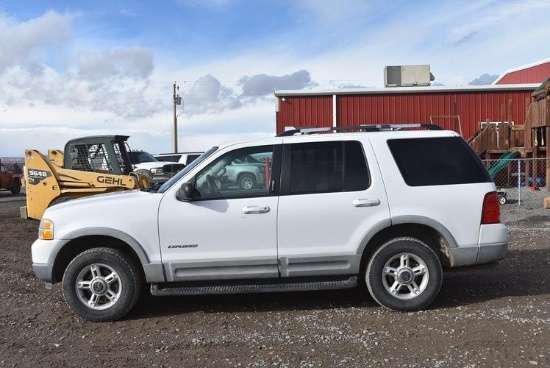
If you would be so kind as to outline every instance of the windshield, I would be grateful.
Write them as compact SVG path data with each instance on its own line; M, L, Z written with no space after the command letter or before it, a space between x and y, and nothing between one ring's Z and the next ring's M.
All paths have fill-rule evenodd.
M155 162L159 161L152 156L152 155L147 152L141 151L133 151L129 152L130 159L132 164L135 164L147 162Z
M186 167L171 178L160 187L157 193L163 193L167 191L172 185L178 181L191 170L202 162L216 151L217 151L219 147L215 146L205 152L186 166Z

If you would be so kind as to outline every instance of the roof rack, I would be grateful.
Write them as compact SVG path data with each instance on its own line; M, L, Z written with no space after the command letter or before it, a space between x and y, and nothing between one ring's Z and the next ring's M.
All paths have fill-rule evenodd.
M277 135L277 137L292 136L298 134L305 135L326 132L353 131L367 132L384 131L394 131L403 129L422 128L429 130L443 130L440 126L434 124L414 123L412 124L373 124L354 126L330 127L308 128L301 128L288 130Z

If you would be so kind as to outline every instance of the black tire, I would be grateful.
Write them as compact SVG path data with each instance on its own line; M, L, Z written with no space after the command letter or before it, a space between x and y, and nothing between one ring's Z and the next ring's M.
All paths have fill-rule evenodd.
M137 267L132 260L120 251L108 248L93 248L78 255L72 260L65 271L62 282L63 296L70 309L83 319L94 322L113 321L120 319L132 309L139 298L141 287L141 278Z
M366 268L365 279L370 294L377 303L390 309L403 312L420 310L425 308L432 303L439 293L443 277L442 267L439 259L433 250L423 242L414 238L403 237L393 239L382 245L369 260Z
M257 183L256 178L253 174L247 173L243 174L241 174L238 179L238 184L239 188L246 190L248 190L253 189L257 187Z
M502 195L503 196L499 196L499 202L502 206L503 205L507 203L507 199L506 197Z
M18 195L20 193L21 189L21 182L19 180L15 180L11 189L10 190L13 195Z

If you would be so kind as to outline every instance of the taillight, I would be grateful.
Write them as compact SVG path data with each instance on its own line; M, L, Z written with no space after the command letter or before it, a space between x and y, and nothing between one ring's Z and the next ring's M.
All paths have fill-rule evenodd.
M489 224L500 223L500 205L498 196L497 192L491 192L486 194L484 198L483 205L481 220L481 224Z

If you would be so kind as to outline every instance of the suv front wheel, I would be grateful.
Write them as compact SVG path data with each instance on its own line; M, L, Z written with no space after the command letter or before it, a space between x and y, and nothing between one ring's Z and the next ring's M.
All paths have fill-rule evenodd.
M122 317L130 311L138 300L141 286L140 273L132 261L120 251L108 248L93 248L78 255L72 260L65 271L62 282L63 295L70 308L78 315L86 320L95 322L102 321L113 321Z
M256 179L254 175L250 173L244 173L239 176L238 182L238 186L242 189L248 190L256 187Z
M442 282L442 269L440 261L434 251L426 243L414 238L403 237L393 239L382 245L368 261L365 277L367 287L372 297L381 305L397 311L415 311L427 307L437 296L440 290Z

